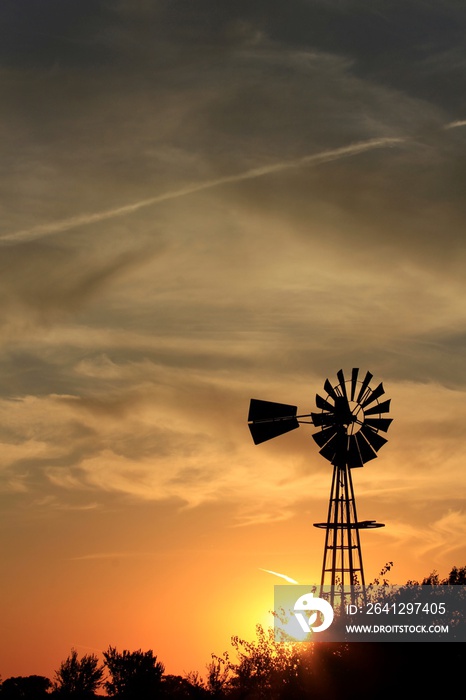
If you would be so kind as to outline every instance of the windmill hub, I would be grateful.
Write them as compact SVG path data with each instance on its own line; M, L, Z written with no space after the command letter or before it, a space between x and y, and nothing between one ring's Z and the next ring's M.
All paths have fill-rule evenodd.
M349 404L352 415L351 417L352 421L348 428L348 434L354 434L358 432L361 428L364 422L364 412L360 405L355 402L350 401Z
M336 397L335 402L335 423L336 425L340 424L346 431L346 435L352 435L359 432L364 420L364 412L361 406L355 401L350 401L344 397Z

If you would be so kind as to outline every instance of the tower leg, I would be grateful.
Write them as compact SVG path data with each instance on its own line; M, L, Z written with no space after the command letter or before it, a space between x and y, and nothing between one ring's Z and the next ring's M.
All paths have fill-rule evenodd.
M344 467L334 466L328 512L327 523L316 525L325 527L326 531L321 582L321 591L325 586L332 585L331 603L333 606L335 595L339 597L342 605L350 592L350 587L359 584L364 585L364 574L355 499L350 468L345 465ZM341 592L335 592L335 588L340 588Z

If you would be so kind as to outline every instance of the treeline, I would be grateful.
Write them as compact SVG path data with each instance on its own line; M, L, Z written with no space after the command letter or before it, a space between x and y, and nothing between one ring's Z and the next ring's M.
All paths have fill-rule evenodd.
M442 690L463 686L465 651L462 643L429 643L416 645L395 643L323 643L293 644L275 641L274 631L257 626L256 639L252 642L232 637L233 659L227 651L221 656L213 655L204 675L190 673L184 676L165 674L164 665L151 650L122 651L110 646L103 654L103 662L94 654L79 656L74 648L56 671L53 680L42 676L13 677L5 679L0 685L0 700L92 700L105 695L116 700L162 700L169 697L175 700L204 700L208 698L220 700L300 700L306 698L320 700L336 698L391 698L412 693L413 697L431 697L433 682L441 678ZM421 585L438 586L466 585L466 566L460 568L454 567L446 578L441 579L435 571L422 581ZM420 585L415 580L406 585Z

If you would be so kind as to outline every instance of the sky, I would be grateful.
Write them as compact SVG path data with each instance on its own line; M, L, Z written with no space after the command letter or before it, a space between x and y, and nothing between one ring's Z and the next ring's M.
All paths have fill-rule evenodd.
M466 8L460 0L303 0L275 1L175 0L3 0L0 12L0 186L2 192L0 226L0 502L2 575L0 675L52 675L74 647L80 655L108 648L153 650L170 674L204 670L212 655L229 649L232 634L252 640L256 623L270 624L276 571L303 583L320 581L324 533L311 525L326 518L332 470L305 427L255 447L246 424L250 397L288 403L305 413L315 409L315 395L340 369L370 371L393 402L388 440L376 459L353 473L359 518L379 520L387 527L361 534L366 580L372 580L389 560L393 584L466 565L466 274L466 48Z

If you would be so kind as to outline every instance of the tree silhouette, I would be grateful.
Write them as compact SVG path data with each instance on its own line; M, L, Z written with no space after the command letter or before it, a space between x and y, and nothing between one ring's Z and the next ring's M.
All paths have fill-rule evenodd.
M466 566L464 566L459 569L455 566L454 566L451 571L447 579L441 583L445 583L448 585L466 585Z
M230 667L229 656L226 651L222 657L217 656L213 654L211 662L207 666L207 677L205 687L211 697L215 698L219 698L223 697L223 692L227 685L230 673Z
M79 700L86 700L89 698L94 698L96 692L102 684L103 680L103 666L100 666L97 656L93 654L85 655L79 660L76 649L72 649L70 654L55 673L54 689L56 694L61 697Z
M230 675L230 665L228 652L225 652L222 657L212 654L212 661L206 666L207 672L207 678L204 680L197 671L186 674L185 678L188 682L190 686L190 697L195 698L224 698Z
M422 585L430 585L434 586L443 585L466 585L466 565L458 569L456 566L453 566L448 576L441 580L436 570L435 570L427 577L422 580Z
M105 682L105 687L109 696L129 700L153 700L158 697L163 697L162 675L164 671L164 665L158 661L152 650L144 652L142 650L117 652L116 648L110 646L104 654L105 663L111 678Z
M44 700L50 697L48 692L52 685L50 679L46 677L37 675L31 675L24 677L20 676L7 678L0 686L0 696L2 700Z
M213 697L205 687L203 682L196 673L191 673L184 677L176 675L164 675L162 678L162 691L160 697L172 700L207 700ZM225 696L219 696L223 698Z

